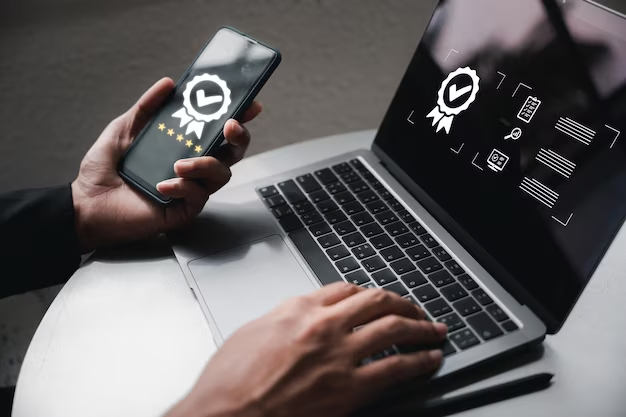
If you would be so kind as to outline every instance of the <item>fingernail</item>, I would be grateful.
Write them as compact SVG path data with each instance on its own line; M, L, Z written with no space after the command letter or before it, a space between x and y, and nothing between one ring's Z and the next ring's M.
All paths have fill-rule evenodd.
M438 335L443 336L445 336L446 335L448 330L447 325L446 325L443 323L435 323L434 326L436 331Z
M244 129L242 125L237 121L235 119L234 124L234 129L236 134L239 135L243 134L244 133Z
M430 359L434 362L440 362L443 356L441 350L431 350L429 351L429 355Z
M175 168L180 170L187 171L191 170L192 169L194 164L193 163L192 161L184 160L180 160L175 163Z
M157 189L163 186L173 186L177 184L178 180L176 179L168 179L157 184Z

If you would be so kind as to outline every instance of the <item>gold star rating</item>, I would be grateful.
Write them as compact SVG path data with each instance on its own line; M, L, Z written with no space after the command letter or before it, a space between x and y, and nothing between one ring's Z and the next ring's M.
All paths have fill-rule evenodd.
M200 153L202 152L202 148L200 146L196 146L195 148L195 152Z
M172 136L174 135L174 133L173 129L168 129L167 134L167 135Z
M193 146L192 145L192 141L191 140L187 140L186 142L186 146L189 147Z
M158 128L160 131L164 131L166 127L165 126L162 122L161 124L159 124Z
M176 140L180 142L182 142L184 138L183 137L180 133L178 136L177 134Z

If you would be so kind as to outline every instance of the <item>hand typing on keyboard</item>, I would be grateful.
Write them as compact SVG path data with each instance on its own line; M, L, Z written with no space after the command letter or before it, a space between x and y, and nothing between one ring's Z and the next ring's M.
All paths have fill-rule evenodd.
M324 417L343 416L356 408L374 400L383 390L403 381L428 376L441 365L442 353L438 350L423 350L402 354L384 354L390 347L406 345L435 346L443 342L447 332L446 325L424 320L426 314L420 308L394 293L377 289L365 289L345 283L337 283L325 287L309 295L298 297L288 301L265 316L243 327L233 335L213 357L191 393L169 412L168 416L273 416Z

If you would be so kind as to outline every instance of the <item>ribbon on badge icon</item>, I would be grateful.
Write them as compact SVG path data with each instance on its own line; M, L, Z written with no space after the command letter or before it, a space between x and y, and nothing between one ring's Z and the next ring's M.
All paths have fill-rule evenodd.
M174 113L172 117L180 119L180 127L187 125L186 135L193 131L200 140L206 122L217 120L226 114L231 103L231 92L225 81L214 75L206 74L196 76L187 85L183 95L183 107ZM209 115L200 113L193 107L190 97L195 86L204 81L209 81L214 83L219 86L222 92L222 105L218 111Z
M437 106L425 117L433 119L432 124L433 126L438 123L436 130L438 132L444 129L449 135L455 116L468 109L471 104L475 101L479 88L480 79L475 70L468 67L458 69L450 74L443 83L438 93L438 97ZM460 75L468 75L473 81L471 93L463 104L454 108L449 107L445 102L445 94L453 80Z

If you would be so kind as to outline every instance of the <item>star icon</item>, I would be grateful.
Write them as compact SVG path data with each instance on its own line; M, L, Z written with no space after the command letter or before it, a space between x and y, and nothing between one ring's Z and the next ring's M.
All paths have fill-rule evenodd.
M192 145L192 141L191 140L187 140L186 142L186 146L189 147L193 146Z
M169 136L173 136L174 134L174 133L173 129L168 129L167 133Z
M161 132L162 131L166 128L164 124L162 122L161 124L159 124L158 128Z
M184 141L183 140L183 137L180 133L178 136L177 134L176 140L180 142Z
M195 148L195 152L200 153L202 152L202 148L200 146L196 146Z

